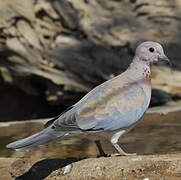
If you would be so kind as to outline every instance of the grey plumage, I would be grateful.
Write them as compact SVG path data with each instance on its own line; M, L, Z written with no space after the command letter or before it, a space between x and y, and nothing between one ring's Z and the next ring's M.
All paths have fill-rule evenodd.
M18 151L27 149L43 144L58 138L59 137L63 136L67 133L62 132L57 133L51 128L49 127L45 129L40 132L26 138L22 139L19 140L14 142L7 145L7 148L12 148Z
M45 125L45 129L38 133L27 138L8 144L7 147L19 150L27 149L48 142L57 138L76 133L97 132L106 132L111 142L120 154L129 155L118 146L117 142L120 136L125 133L138 122L146 110L148 108L151 96L150 71L150 64L154 63L160 60L161 57L166 57L160 44L151 41L142 43L136 50L136 53L132 63L125 72L114 78L109 80L95 88L86 95L78 102L66 111ZM154 48L151 51L150 48Z

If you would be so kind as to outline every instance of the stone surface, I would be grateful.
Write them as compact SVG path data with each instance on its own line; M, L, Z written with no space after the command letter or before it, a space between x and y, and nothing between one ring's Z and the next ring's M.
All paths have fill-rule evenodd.
M0 171L2 180L11 180L16 178L18 180L28 180L33 179L42 180L40 179L51 180L55 179L58 180L87 180L91 179L100 180L118 179L133 180L148 179L171 180L179 180L181 176L181 154L180 153L176 154L154 155L139 156L115 157L88 158L82 159L73 158L61 159L45 159L36 161L29 158L0 158Z

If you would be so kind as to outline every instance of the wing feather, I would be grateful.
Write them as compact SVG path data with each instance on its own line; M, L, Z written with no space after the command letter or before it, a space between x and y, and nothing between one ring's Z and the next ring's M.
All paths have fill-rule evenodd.
M121 128L125 128L137 122L141 117L143 115L149 104L149 100L146 100L144 92L141 86L134 83L126 84L123 86L112 86L114 85L109 83L105 83L100 86L94 89L85 96L77 103L73 107L73 108L61 115L53 124L54 128L58 130L64 131L68 131L93 130L93 131L102 129L107 130L113 130Z
M76 116L77 125L82 129L87 130L85 129L90 129L97 130L95 129L113 130L121 128L125 128L135 123L139 120L147 108L149 103L146 100L143 89L139 86L134 84L135 85L131 85L119 88L114 89L114 87L109 87L104 94L100 94L98 98L93 100L86 103L85 103L83 107L77 111Z

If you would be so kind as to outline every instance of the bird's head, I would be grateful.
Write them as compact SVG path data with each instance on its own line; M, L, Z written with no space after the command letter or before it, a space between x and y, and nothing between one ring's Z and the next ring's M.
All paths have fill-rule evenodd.
M159 43L151 41L147 41L142 43L136 48L136 54L135 52L136 58L137 56L139 60L144 61L149 64L158 63L156 62L162 61L160 60L167 62L165 63L171 64L169 59L168 58L165 54L163 48Z

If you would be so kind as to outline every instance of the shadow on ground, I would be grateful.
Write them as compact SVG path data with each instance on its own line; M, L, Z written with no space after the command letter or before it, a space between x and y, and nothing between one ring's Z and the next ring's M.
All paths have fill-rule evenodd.
M20 176L19 176L14 179L19 180L33 180L31 179L38 180L42 180L52 173L54 171L60 168L62 168L74 162L76 162L84 159L86 158L68 158L64 159L45 159L37 162L26 172Z

